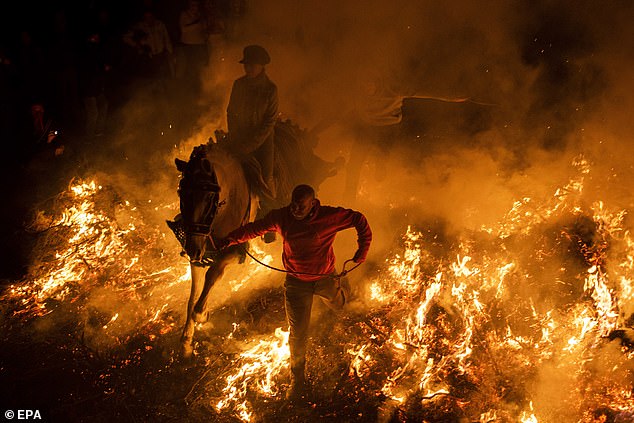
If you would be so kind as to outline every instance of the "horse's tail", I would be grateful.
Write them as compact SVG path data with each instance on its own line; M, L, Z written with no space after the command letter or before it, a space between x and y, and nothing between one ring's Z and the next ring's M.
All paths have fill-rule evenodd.
M306 132L289 120L277 122L275 128L275 166L274 171L276 183L276 192L278 202L284 204L289 202L292 190L297 184L302 182L302 177L308 170L305 165L305 158L307 153L303 138Z

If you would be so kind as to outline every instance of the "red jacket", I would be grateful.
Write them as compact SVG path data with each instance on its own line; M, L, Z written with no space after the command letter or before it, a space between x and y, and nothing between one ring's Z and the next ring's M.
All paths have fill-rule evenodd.
M356 211L339 207L321 206L318 200L309 216L300 221L296 219L291 215L289 206L273 210L264 217L241 227L231 232L226 238L229 246L245 242L268 232L274 231L280 233L284 239L282 260L285 269L292 273L299 272L317 274L332 274L335 270L335 258L332 246L337 232L350 228L355 228L358 235L358 251L357 258L364 260L369 249L372 237L371 230L364 215ZM314 281L324 277L295 274L298 279L309 281Z

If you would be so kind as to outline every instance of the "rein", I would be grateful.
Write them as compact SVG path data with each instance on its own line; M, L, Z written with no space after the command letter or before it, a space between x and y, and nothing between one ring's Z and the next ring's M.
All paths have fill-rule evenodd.
M268 265L269 264L264 263L252 255L245 246L241 246L246 254L252 259L259 264L272 270L284 273L290 274L312 276L332 276L332 274L299 272L294 272ZM348 270L345 269L347 263L354 261L350 259L345 261L343 267L342 272L334 275L335 278L338 279L346 275L361 265L358 263L354 266Z

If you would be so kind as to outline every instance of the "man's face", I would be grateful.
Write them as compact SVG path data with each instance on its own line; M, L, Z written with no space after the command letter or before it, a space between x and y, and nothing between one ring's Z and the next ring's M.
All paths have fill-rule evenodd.
M152 12L146 11L143 15L143 21L149 24L153 24L155 20L155 18Z
M246 63L242 66L244 66L245 73L248 78L254 78L261 74L262 73L264 69L264 65L259 64L247 63Z
M312 196L307 196L302 198L294 198L290 205L290 211L292 216L297 220L302 220L306 218L310 213L316 201Z
M195 13L199 11L199 1L195 0L190 0L188 3L188 4L190 11L195 12Z

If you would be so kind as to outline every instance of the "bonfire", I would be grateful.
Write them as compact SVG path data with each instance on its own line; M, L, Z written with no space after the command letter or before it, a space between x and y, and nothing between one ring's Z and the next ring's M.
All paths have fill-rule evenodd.
M628 213L598 199L590 204L581 200L585 181L593 167L581 156L571 166L571 179L544 198L518 198L501 221L492 226L450 233L413 221L385 257L374 257L374 266L350 275L355 294L353 307L341 316L321 314L310 342L307 372L313 389L308 404L287 404L283 395L288 386L288 335L283 313L281 278L251 261L232 269L212 310L209 323L200 325L193 361L183 361L178 354L178 335L183 322L189 286L188 263L166 227L146 221L148 210L159 208L176 209L176 204L133 204L96 179L72 180L68 188L36 213L28 229L37 236L30 273L22 280L15 281L2 292L5 341L29 337L43 343L52 343L83 373L90 400L80 395L75 408L88 401L105 417L217 421L458 421L478 422L633 421L634 415L632 364L634 345L631 337L634 264L634 240L624 224ZM276 247L254 242L253 253L270 264ZM264 286L253 282L271 278Z

